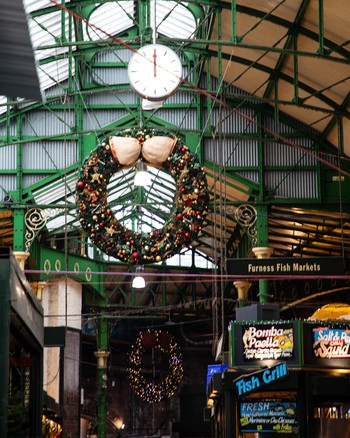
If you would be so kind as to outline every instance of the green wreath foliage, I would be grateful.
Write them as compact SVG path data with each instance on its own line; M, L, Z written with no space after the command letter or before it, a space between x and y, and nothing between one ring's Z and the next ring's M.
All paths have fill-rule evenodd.
M172 176L175 182L176 190L173 210L163 227L148 233L136 232L128 229L117 220L107 202L108 184L112 176L124 167L113 157L109 143L109 136L103 142L96 147L85 160L79 172L77 187L77 198L78 214L81 225L88 235L93 243L106 254L129 264L143 265L162 261L180 252L184 247L188 247L201 231L203 220L208 211L209 195L205 173L197 158L182 141L178 139L168 159L162 164L162 168ZM175 139L176 137L170 133L154 129L130 129L113 134L116 136L136 138L141 143L153 136L167 136Z

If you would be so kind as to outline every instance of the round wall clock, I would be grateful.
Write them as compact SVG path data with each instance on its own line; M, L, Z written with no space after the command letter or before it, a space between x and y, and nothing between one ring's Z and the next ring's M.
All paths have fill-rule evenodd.
M145 99L152 101L161 101L173 94L180 84L182 79L182 64L177 54L167 46L159 44L150 44L140 48L138 51L133 54L129 62L128 69L128 75L130 83L135 92Z

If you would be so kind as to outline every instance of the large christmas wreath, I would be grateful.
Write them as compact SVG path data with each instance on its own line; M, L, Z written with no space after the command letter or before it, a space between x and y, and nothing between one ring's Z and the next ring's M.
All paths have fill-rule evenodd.
M158 262L177 254L185 247L189 246L190 242L196 238L201 229L204 217L208 210L209 195L205 173L197 158L181 140L169 133L152 129L130 129L118 133L105 139L85 160L80 170L77 186L77 194L78 212L83 229L87 232L93 243L105 253L130 264L144 264ZM107 202L107 187L111 177L121 169L133 166L140 158L151 165L160 167L171 174L175 182L176 188L174 207L168 220L161 229L155 230L149 233L135 232L128 229L117 220Z
M179 385L183 377L183 362L179 347L172 336L168 332L164 332L160 330L152 330L150 329L140 333L136 341L132 346L129 355L129 360L128 375L130 384L135 393L144 400L150 403L158 402L165 398L173 396ZM147 350L155 349L168 357L168 369L165 375L158 382L152 377L146 378L142 371L144 364L144 356Z

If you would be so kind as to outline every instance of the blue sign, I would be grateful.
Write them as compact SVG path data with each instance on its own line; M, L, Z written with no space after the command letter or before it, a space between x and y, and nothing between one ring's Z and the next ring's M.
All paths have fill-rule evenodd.
M297 416L297 405L295 401L250 401L248 402L240 402L240 432L254 432L285 433L289 434L293 433L297 433L299 428Z
M236 388L237 394L239 397L244 396L251 392L260 388L261 387L274 382L288 375L287 364L284 362L271 367L252 373L243 375L234 381Z
M217 373L223 373L228 367L228 365L224 364L217 364L213 365L208 365L207 378L206 384L207 390L208 392L210 381L213 375Z

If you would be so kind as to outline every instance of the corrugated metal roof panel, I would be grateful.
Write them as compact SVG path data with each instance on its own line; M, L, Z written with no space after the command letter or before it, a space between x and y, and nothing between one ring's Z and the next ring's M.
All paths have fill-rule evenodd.
M4 202L4 198L9 194L7 193L13 190L16 190L17 176L15 175L3 175L1 176L0 195L0 200Z
M265 183L268 189L273 190L277 198L282 198L289 199L293 198L310 199L316 199L318 195L317 186L317 175L316 171L278 171L276 170L272 172L269 171L265 172Z
M46 111L48 110L38 111L33 110L27 114L27 116L23 124L23 135L45 136L52 135L61 135L72 132L70 131L75 124L74 115L74 111Z
M84 125L86 130L97 130L126 116L130 114L127 108L123 109L114 109L100 110L88 111L84 113Z
M17 146L15 145L11 145L7 146L4 146L0 148L0 157L1 169L6 170L15 170L17 166Z
M24 145L22 149L23 169L43 170L46 169L64 169L77 162L77 146L76 142L63 141L61 142L56 141L46 142L42 141L37 143L28 143Z

